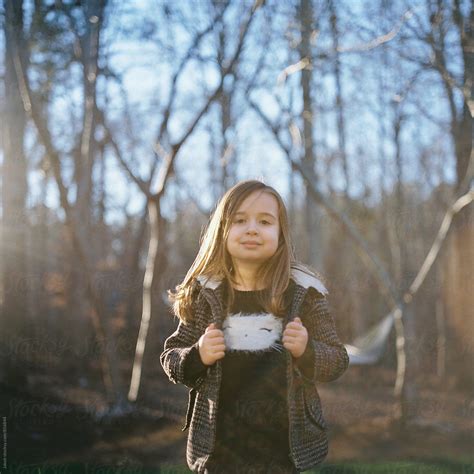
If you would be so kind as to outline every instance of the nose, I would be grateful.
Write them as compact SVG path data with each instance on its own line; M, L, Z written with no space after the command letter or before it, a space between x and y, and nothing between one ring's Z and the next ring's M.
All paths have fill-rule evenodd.
M255 234L257 233L256 226L254 222L255 221L250 220L247 229L247 233L250 234Z

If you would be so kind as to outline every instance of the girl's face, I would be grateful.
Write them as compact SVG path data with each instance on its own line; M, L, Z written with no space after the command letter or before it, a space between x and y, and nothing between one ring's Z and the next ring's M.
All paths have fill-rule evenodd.
M261 264L274 255L278 247L280 230L278 201L272 194L260 191L254 191L242 202L232 220L226 244L226 248L236 265L242 264L255 263Z

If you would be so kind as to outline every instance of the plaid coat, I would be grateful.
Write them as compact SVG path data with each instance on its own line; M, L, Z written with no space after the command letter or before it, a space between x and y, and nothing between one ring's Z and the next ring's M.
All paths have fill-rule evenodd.
M316 383L333 381L341 376L349 366L349 359L346 349L337 336L333 319L329 312L326 296L327 290L315 275L296 265L291 269L291 277L296 284L293 299L283 326L299 315L308 332L308 345L304 355L296 360L287 349L287 367L290 457L298 470L307 470L322 462L328 454L327 422L324 418ZM189 375L192 371L186 370L186 362L198 356L198 340L212 321L222 330L222 323L226 316L223 310L223 288L222 281L201 276L194 283L194 320L186 324L180 321L175 332L166 339L160 362L169 379L175 384L182 383L190 389L186 420L183 431L189 428L186 453L187 464L193 472L206 473L206 464L214 448L216 431L216 418L218 414L218 397L222 371L221 360L216 361L197 377ZM299 363L300 359L306 361L303 366Z

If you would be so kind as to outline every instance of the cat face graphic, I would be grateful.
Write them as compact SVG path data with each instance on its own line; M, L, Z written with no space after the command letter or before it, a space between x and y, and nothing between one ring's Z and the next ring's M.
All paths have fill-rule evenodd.
M247 314L237 313L226 316L222 328L224 335L226 349L230 351L249 351L254 352L274 349L281 352L284 349L281 343L282 329L283 325L282 320L269 313Z

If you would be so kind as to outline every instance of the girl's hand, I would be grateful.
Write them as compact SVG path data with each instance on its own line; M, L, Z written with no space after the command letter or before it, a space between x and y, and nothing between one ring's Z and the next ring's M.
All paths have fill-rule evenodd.
M199 338L199 352L202 362L206 365L212 365L219 359L223 358L225 355L225 348L224 335L223 331L215 328L215 324L211 323L206 329L204 334Z
M282 342L284 347L291 353L294 358L299 358L305 351L308 340L308 330L304 327L300 318L296 317L295 319L287 324L283 334Z

